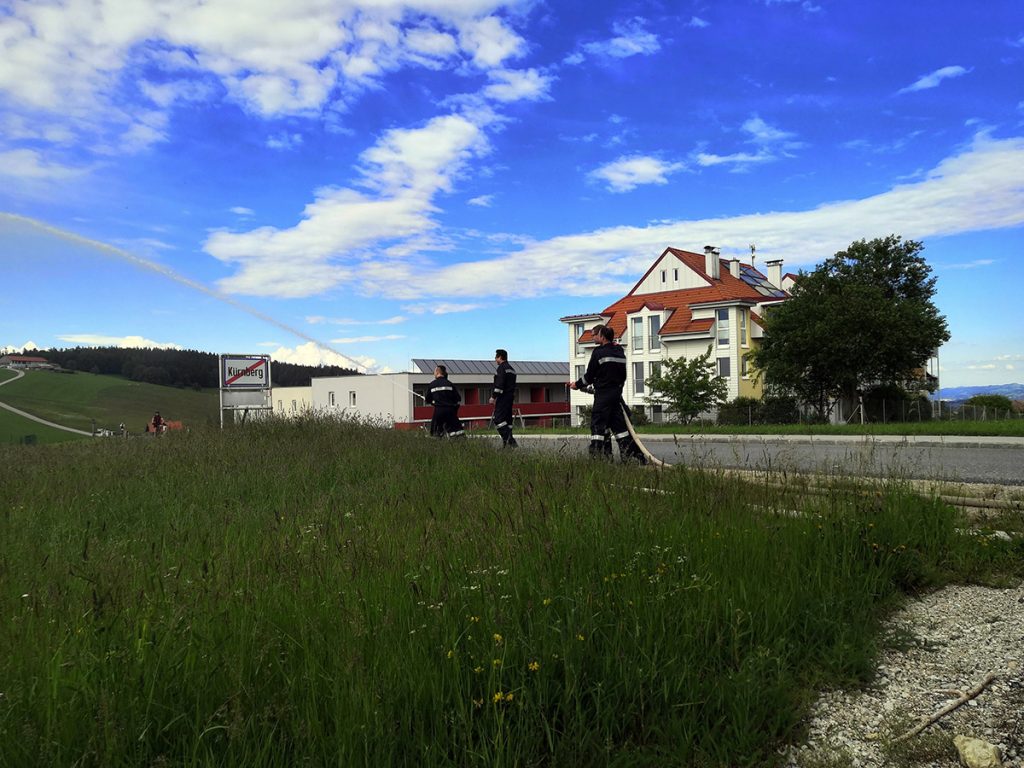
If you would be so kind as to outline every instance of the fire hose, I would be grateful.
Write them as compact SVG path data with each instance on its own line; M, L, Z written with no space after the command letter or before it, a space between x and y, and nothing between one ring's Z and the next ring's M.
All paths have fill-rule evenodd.
M640 439L633 426L630 416L630 411L624 402L620 404L622 408L628 432L635 443L650 464L659 468L668 468L672 466L654 456L646 447Z

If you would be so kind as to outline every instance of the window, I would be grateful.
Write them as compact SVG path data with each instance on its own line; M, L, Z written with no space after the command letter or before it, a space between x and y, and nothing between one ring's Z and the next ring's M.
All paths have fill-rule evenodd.
M291 404L291 409L293 413L297 412L297 401L292 399Z
M329 393L329 406L334 407L336 406L335 392L331 391Z
M747 327L747 310L741 309L738 311L739 319L739 328L740 342L742 346L746 347L748 346Z
M580 346L579 340L585 330L584 323L575 323L573 326L573 332L574 354L577 356L581 355L583 351Z
M717 360L718 375L723 378L730 378L731 376L730 358L726 357L718 357Z
M678 282L679 278L679 272L677 268L673 269L673 278L674 282Z
M725 309L720 309L716 310L718 346L729 346L729 309Z
M649 350L660 350L660 339L659 335L661 324L661 317L658 315L653 315L649 317L650 327Z
M576 381L580 380L583 376L586 368L582 365L575 365L574 372L575 370L575 376L574 380Z
M632 348L634 351L643 349L643 317L638 317L636 318L632 318Z
M634 393L639 394L644 394L644 362L633 362Z
M661 270L661 282L666 284L667 280L667 270Z
M356 407L356 391L349 391L349 407Z
M650 372L652 377L660 376L661 372L662 364L660 360L651 362Z
M651 408L651 421L655 423L662 423L664 419L663 412L663 407L660 405L652 405Z
M746 356L741 356L741 376L745 378L749 377L749 373L748 362Z

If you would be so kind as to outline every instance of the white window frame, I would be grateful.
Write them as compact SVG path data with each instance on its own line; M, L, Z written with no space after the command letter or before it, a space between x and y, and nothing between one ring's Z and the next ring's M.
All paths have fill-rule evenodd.
M633 373L634 383L633 390L634 394L644 394L645 391L644 386L644 365L643 361L637 361L633 363Z
M349 391L349 407L356 407L356 391Z
M749 339L747 331L747 316L748 310L742 309L738 309L739 321L739 330L741 346L745 347L749 347Z
M717 375L723 378L727 379L731 378L731 358L727 356L722 356L717 358ZM723 368L725 371L723 374Z
M648 346L651 351L658 351L661 347L660 336L659 336L661 325L661 316L656 314L649 317L649 342ZM657 324L657 328L655 328L655 323Z
M643 317L634 317L630 319L631 335L631 349L634 351L641 351L644 349L643 340ZM636 332L639 327L639 333Z
M716 310L716 325L717 347L728 347L730 344L729 332L730 334L729 315L729 308L721 308ZM724 312L724 321L722 316Z
M335 407L336 405L335 391L329 391L329 407Z

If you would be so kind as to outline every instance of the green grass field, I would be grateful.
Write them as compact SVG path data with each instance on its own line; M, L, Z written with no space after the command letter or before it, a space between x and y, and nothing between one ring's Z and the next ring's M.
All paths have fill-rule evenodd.
M776 748L799 735L801 716L818 687L869 680L884 618L904 594L956 580L995 583L1024 576L1024 544L957 534L966 524L952 508L892 485L868 493L807 497L683 469L663 472L495 450L488 442L442 443L411 433L301 420L139 439L34 447L0 446L0 541L0 765L160 766L767 766L778 761Z
M215 391L196 391L135 382L123 378L85 373L66 374L49 371L28 371L23 378L0 387L0 401L52 422L82 430L91 431L94 419L97 427L115 430L122 421L131 433L141 432L155 410L160 410L165 419L182 421L188 427L218 422L218 399ZM20 419L27 426L9 425L4 419L0 424L0 442L14 442L26 430L46 429L41 425ZM72 438L72 433L63 433Z

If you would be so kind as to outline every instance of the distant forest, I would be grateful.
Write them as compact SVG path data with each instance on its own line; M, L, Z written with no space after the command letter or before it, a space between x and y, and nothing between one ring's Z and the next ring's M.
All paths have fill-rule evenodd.
M137 382L197 389L219 387L218 358L216 354L191 350L156 349L151 348L82 347L78 348L41 350L29 354L37 354L67 370L121 376ZM357 371L337 366L307 366L271 361L271 385L280 387L309 385L312 377L357 375Z

